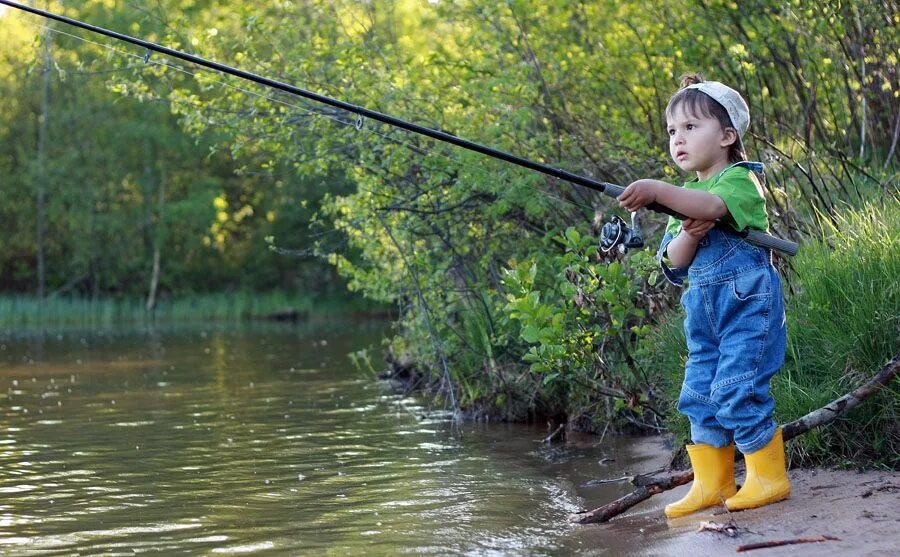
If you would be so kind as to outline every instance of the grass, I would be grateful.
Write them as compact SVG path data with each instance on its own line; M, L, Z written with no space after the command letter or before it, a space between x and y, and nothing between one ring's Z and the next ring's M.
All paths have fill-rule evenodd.
M894 199L883 205L868 204L841 212L834 221L820 216L822 238L806 245L794 261L794 272L801 291L788 302L789 328L788 358L784 369L772 384L781 415L792 419L821 406L861 384L900 350L900 227L900 208ZM884 464L895 469L900 463L900 432L896 426L900 417L900 394L895 382L838 422L802 437L794 443L793 456L805 462L831 461L853 463Z
M880 206L870 203L856 209L846 208L832 220L820 215L821 238L806 242L792 262L792 281L798 292L787 300L788 348L785 365L773 381L772 387L776 402L776 419L780 424L792 421L844 394L863 383L900 350L900 232L900 205L893 199ZM852 466L880 466L896 469L900 463L900 393L895 382L840 419L790 442L791 461L803 464L834 464ZM681 326L683 316L680 311L669 315L653 332L656 350L643 364L656 370L669 408L670 428L681 443L688 438L688 423L675 409L687 351Z
M160 301L153 312L146 311L143 300L116 298L91 299L63 297L42 300L32 297L14 296L0 297L0 327L23 327L73 325L92 327L109 326L118 324L174 323L204 321L234 322L265 317L276 312L292 309L311 317L377 311L383 309L364 300L317 296L276 291L265 293L240 292L192 295L182 298Z

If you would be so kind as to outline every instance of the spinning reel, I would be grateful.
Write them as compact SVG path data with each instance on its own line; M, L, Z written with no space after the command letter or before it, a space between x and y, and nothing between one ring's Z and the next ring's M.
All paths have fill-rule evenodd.
M635 219L636 212L631 212L631 227L620 217L614 215L609 221L603 225L600 236L600 248L605 254L615 249L622 255L632 248L640 248L644 246L644 243L642 231Z

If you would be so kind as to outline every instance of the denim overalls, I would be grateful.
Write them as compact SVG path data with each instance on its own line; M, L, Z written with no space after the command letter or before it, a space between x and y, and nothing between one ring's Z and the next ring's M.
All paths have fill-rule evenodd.
M772 439L776 426L773 417L774 401L770 393L770 380L783 364L786 347L786 322L781 284L768 250L751 245L729 229L713 228L700 242L695 256L688 269L670 269L660 259L673 236L667 232L657 253L664 273L673 284L681 285L684 277L688 277L688 287L680 299L686 313L684 326L688 350L684 381L678 403L678 410L690 419L692 442L723 447L734 441L741 453L753 453L765 446Z

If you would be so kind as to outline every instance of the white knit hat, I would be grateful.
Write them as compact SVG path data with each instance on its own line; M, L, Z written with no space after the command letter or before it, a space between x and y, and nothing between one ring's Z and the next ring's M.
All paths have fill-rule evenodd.
M728 86L716 81L704 81L702 82L693 84L686 87L688 89L696 89L706 94L724 107L731 121L738 133L738 140L743 148L742 139L749 126L750 119L749 108L746 102L737 91Z

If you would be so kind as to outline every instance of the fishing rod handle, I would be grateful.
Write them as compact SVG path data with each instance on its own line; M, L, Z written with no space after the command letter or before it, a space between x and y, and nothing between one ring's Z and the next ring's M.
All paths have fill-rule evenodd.
M757 246L778 251L790 256L793 256L797 254L799 247L798 243L776 237L757 230L748 230L744 238L747 242Z

